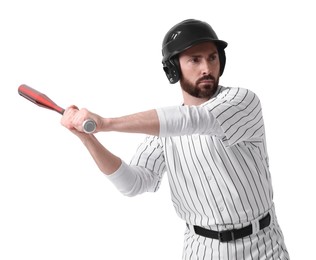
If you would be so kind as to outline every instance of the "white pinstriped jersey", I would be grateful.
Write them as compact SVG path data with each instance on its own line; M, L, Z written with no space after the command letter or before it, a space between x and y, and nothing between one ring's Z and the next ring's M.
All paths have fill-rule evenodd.
M139 147L129 167L123 162L119 170L108 177L124 195L132 196L144 192L158 190L163 174L167 172L174 207L179 217L189 224L213 229L240 228L270 211L273 219L270 227L248 238L244 238L229 244L211 240L198 236L187 230L185 237L184 259L289 259L283 240L282 232L278 225L274 215L273 194L266 145L264 125L261 106L258 98L252 91L245 89L219 86L216 94L207 102L199 106L181 106L157 109L160 125L160 137L147 136L145 140Z
M131 164L145 167L161 178L165 170L167 170L173 203L178 215L188 223L201 226L208 226L216 224L231 224L247 222L269 210L272 205L272 189L266 149L264 127L261 110L260 101L254 93L245 89L219 87L217 95L213 98L199 107L197 112L197 107L181 107L166 109L164 116L159 112L161 131L160 135L165 137L158 137L148 136L146 140L139 148L133 159ZM212 118L216 119L225 135L220 136L212 135L213 130L204 126L213 124ZM206 111L209 116L209 120L204 115ZM187 117L183 123L183 113ZM174 109L182 109L179 113ZM181 136L167 136L170 135L179 135L180 132ZM156 183L155 191L158 187Z

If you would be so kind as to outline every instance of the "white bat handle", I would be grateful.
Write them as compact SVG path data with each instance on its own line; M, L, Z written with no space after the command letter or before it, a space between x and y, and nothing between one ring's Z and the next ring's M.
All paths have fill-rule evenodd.
M91 119L88 119L84 121L83 124L83 130L84 132L89 134L93 133L96 129L96 125L95 121Z

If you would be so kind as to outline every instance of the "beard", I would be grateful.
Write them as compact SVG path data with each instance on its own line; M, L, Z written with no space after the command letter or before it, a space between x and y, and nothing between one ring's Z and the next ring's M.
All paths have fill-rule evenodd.
M211 75L207 75L200 78L194 83L189 82L189 81L182 76L181 80L180 78L180 83L182 90L194 97L201 98L205 98L210 99L216 92L218 88L219 81L219 77L217 79ZM204 80L213 80L213 83L207 84L203 84L200 82Z

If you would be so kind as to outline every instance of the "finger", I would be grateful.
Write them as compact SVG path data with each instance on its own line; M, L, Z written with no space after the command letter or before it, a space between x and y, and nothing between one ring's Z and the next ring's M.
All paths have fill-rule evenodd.
M72 105L68 108L70 108L74 109L79 110L79 109L76 105Z
M73 105L65 109L65 110L61 119L61 124L67 128L69 129L73 129L75 128L74 123L74 117L75 119L77 112L78 114L78 110L77 106Z
M76 106L74 105L73 105L69 106L69 107L65 109L64 114L65 115L66 113L66 115L70 113L70 112L74 113L72 112L77 111L80 109Z

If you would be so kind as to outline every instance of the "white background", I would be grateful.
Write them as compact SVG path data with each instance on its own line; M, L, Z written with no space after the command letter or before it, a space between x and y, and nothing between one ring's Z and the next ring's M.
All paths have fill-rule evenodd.
M211 24L220 38L228 42L226 70L220 84L248 88L256 92L261 98L265 120L277 215L292 259L311 259L314 253L315 229L315 137L315 26L315 15L312 1L233 1L170 0L164 1L119 0L115 1L73 0L36 1L0 0L0 70L1 106L0 221L0 260L40 259L79 260L120 259L181 259L183 236L185 225L177 216L171 203L168 182L166 176L158 193L129 198L122 196L98 169L79 140L59 124L60 114L37 107L18 95L17 89L20 84L24 83L45 93L60 105L65 107L74 104L80 107L85 107L105 117L112 117L157 107L180 104L181 100L179 85L170 85L163 72L161 64L161 42L167 30L176 23L188 18L203 19ZM114 133L100 133L96 135L105 146L128 163L144 136Z

